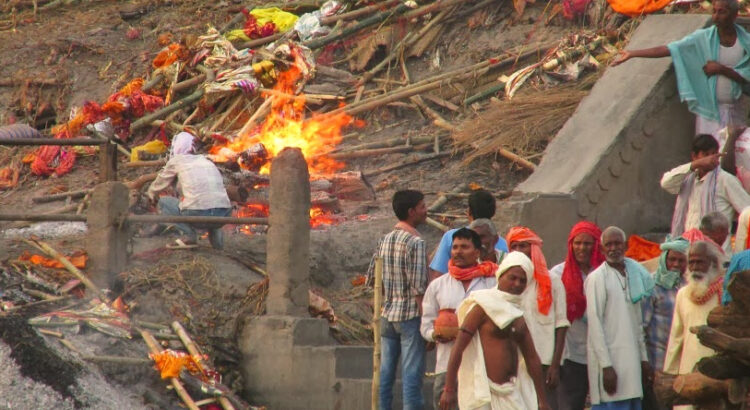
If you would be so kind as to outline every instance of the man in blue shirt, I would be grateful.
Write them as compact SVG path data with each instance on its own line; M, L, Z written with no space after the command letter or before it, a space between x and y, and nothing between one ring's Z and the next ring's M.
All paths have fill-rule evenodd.
M468 199L468 214L469 222L482 218L490 219L494 216L496 208L495 199L491 193L485 190L476 190L471 193ZM452 236L459 228L448 230L444 234L430 264L430 280L436 278L448 271L448 265L451 255ZM503 252L508 252L506 241L501 236L496 244L494 248Z

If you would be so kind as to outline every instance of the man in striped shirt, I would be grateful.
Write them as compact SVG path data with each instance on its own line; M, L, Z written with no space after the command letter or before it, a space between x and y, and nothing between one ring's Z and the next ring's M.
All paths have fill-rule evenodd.
M381 360L379 397L380 409L391 409L393 396L392 392L399 360L401 360L404 409L420 409L424 407L424 400L422 394L422 385L425 366L425 343L420 333L420 322L422 298L428 283L427 265L425 243L415 227L425 221L427 214L423 193L412 190L403 190L395 193L392 201L393 209L399 220L394 229L380 239L368 272L368 283L372 283L374 276L374 262L376 257L383 258L383 289L384 295L381 316Z

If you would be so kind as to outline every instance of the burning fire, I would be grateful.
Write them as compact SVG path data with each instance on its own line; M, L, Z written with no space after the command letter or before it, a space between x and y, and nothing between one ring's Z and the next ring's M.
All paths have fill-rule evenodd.
M324 156L341 142L341 129L352 122L352 117L345 113L333 115L312 114L311 118L306 118L304 97L294 95L302 73L296 65L292 65L290 69L279 74L277 81L273 89L277 92L263 97L272 99L271 110L263 124L245 135L241 135L224 146L216 146L212 148L211 153L221 158L223 149L227 148L236 153L242 153L261 144L265 149L269 159L274 157L285 147L299 147L307 161L311 174L333 173L343 168L344 164ZM270 162L266 162L260 169L260 173L267 174L270 169Z
M318 206L312 206L309 213L310 217L310 225L313 229L329 225L336 225L341 222L342 218ZM269 209L268 205L260 204L247 204L242 208L238 209L236 217L267 217L269 213ZM239 227L239 231L245 234L251 235L257 232L258 227L253 225L243 225Z

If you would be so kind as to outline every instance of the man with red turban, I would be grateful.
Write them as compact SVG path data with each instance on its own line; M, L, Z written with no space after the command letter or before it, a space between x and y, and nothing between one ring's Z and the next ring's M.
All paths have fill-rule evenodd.
M566 334L564 362L561 367L561 380L558 392L558 405L560 410L579 410L584 408L589 388L588 384L587 361L587 336L588 328L585 315L586 309L586 301L583 284L585 277L600 265L605 260L600 241L601 229L593 223L586 221L582 221L573 226L568 236L568 253L564 262L557 265L550 270L551 276L562 279L566 295L567 317L571 324Z
M545 395L552 408L557 408L557 389L560 379L560 368L567 329L570 325L567 316L565 289L560 279L549 274L545 258L541 249L542 239L527 227L515 227L510 229L506 237L510 250L522 252L530 258L534 267L532 278L522 296L522 309L524 313L524 317L543 367L545 379Z

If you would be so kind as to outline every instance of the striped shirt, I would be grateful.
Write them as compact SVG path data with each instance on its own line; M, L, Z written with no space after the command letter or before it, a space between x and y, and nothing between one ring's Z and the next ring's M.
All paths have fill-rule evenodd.
M379 256L383 258L383 283L384 299L381 313L384 318L391 322L405 321L420 316L419 307L416 300L416 296L424 295L428 282L426 253L424 239L400 229L395 229L381 238L378 243L376 251L371 261L368 271L368 284L372 284L374 280L374 272L375 258Z

